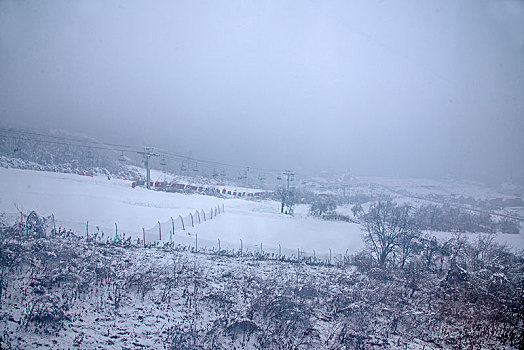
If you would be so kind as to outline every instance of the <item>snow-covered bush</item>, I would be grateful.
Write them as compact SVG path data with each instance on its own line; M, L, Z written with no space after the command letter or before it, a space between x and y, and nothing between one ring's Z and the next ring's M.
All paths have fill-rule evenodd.
M35 332L42 332L49 333L58 331L62 329L65 321L71 321L70 317L67 312L68 310L68 305L57 295L49 293L33 297L27 304L26 309L22 319L26 327L31 325L35 327Z
M337 207L337 204L335 200L332 196L320 195L316 196L313 202L310 207L309 211L310 215L320 217L327 214L327 215L334 214Z

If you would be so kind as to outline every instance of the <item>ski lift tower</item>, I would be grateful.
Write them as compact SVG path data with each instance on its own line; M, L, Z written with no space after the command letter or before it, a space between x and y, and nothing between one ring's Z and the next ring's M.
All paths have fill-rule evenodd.
M245 186L246 188L249 187L249 167L247 167L245 172L242 174L238 176L238 180L246 180L245 182Z
M163 172L166 172L167 165L165 156L163 156L162 161L161 159L160 164L162 167Z
M295 173L294 172L290 170L286 170L283 174L283 175L287 176L287 191L289 191L290 185L290 181L294 181L294 177Z
M160 156L160 154L154 152L154 147L144 147L144 151L142 152L137 152L138 154L142 154L146 160L147 174L147 181L146 183L147 189L150 189L150 157L155 156Z

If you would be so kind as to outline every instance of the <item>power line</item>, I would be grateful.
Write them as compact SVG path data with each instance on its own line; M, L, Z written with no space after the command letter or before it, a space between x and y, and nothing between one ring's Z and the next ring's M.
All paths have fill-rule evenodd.
M6 135L0 135L2 137L11 139L16 140L21 140L32 141L36 143L56 144L57 145L71 146L85 148L107 150L126 152L129 152L133 150L125 149L126 150L116 148L112 149L108 149L107 147L102 147L102 145L107 146L104 144L76 144L72 143L55 141L47 140L36 140L32 138L20 136Z
M44 134L35 132L16 130L0 127L0 132L14 133L18 134L36 136L56 139L63 140L67 140L78 143L89 144L96 144L109 146L114 147L131 148L135 146L119 144L108 143L96 141L87 141L75 139L70 137L53 135Z
M91 142L63 136L51 135L36 132L16 130L0 127L0 136L12 139L24 140L43 143L60 145L78 147L97 149L108 150L108 147L114 148L111 150L122 152L139 152L140 148L134 146L123 144L108 143L96 141ZM155 148L164 155L170 158L179 159L196 162L203 164L214 165L219 165L225 167L241 169L249 168L252 170L263 172L268 172L281 173L283 169L274 169L241 165L192 157L174 153L160 148ZM51 138L59 141L46 140L40 139L35 140L33 136L47 138Z
M253 170L257 170L263 172L282 172L282 169L276 169L262 168L250 166L234 164L216 161L207 160L178 154L176 154L160 148L156 149L163 154L175 158L183 159L189 161L199 162L199 163L224 166L234 168L244 169L249 168Z
M14 130L0 127L0 132L14 133L22 135L36 136L70 141L76 144L53 142L49 141L48 143L61 144L66 144L72 146L88 145L93 148L102 149L102 148L93 146L93 144L113 147L126 148L128 149L117 149L120 151L129 151L133 152L137 151L137 147L123 144L118 144L95 141L92 142L74 139L69 137L52 135L48 135L40 133L27 131ZM222 162L196 158L173 153L163 149L157 148L161 153L175 158L184 159L189 161L193 161L205 164L212 164L236 168L246 168L246 165L241 165ZM253 167L251 165L251 169L262 171L281 172L281 169L273 169ZM31 140L33 139L24 138L17 136L16 138L27 140ZM39 140L40 142L44 142L44 140ZM9 135L11 137L15 136Z

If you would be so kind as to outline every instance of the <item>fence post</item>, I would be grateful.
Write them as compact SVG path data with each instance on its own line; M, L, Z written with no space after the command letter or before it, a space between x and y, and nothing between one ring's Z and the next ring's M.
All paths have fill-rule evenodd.
M243 243L241 238L240 241L240 256L244 255L243 254L242 248L244 247L242 247Z
M260 254L263 255L263 250L262 241L260 244Z
M142 227L143 235L143 242L144 248L146 246L145 233L144 227L143 229Z
M172 217L171 216L172 226L172 231L170 233L170 242L172 245L172 237L174 233L174 221Z
M182 223L183 229L184 230L185 230L185 226L184 223L183 218L179 215L180 218Z
M313 251L313 257L315 261L316 259L316 254L314 249Z
M56 236L56 230L55 219L54 214L52 214L53 226L54 235Z
M224 209L224 204L222 204L222 212L226 211Z
M194 222L192 213L190 213L191 221L191 227L194 227Z
M199 211L198 210L196 211L198 218L199 224L201 224L201 220Z
M297 260L301 259L300 258L300 248L297 248Z
M279 243L279 259L281 256L281 246Z
M88 238L88 229L89 225L88 227L88 221L86 221L86 238Z
M117 240L118 238L118 236L117 223L115 223L115 236Z
M218 239L218 252L220 253L221 248L220 245L220 239Z
M198 252L198 234L195 234L195 252Z
M160 242L162 240L161 231L161 225L159 221L158 222L159 234L159 238Z
M331 259L332 255L331 248L329 248L329 265L331 265Z
M210 219L213 219L213 210L211 207L210 214Z

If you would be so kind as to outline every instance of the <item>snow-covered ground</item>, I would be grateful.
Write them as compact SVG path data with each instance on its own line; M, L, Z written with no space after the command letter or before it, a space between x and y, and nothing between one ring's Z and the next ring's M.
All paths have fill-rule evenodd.
M301 254L328 257L330 248L333 255L355 252L363 247L361 227L357 224L344 222L322 220L308 216L306 205L296 207L294 217L279 214L280 204L273 201L253 201L232 198L226 199L196 194L183 194L152 191L144 188L132 188L129 181L98 176L90 177L71 174L0 168L0 212L14 214L19 210L29 211L34 210L45 216L53 214L58 225L83 233L89 221L89 232L104 231L106 235L114 234L116 222L119 234L131 235L133 239L142 238L142 227L147 231L146 240L158 240L157 229L159 221L163 226L162 241L170 240L169 229L165 225L172 218L183 217L198 210L208 211L214 207L224 205L225 212L202 224L176 231L172 239L177 243L193 245L197 239L199 248L217 248L219 239L222 249L239 249L242 239L242 248L253 251L261 248L267 252L278 252L280 246L283 254ZM519 249L524 249L524 235L507 235L498 234L497 240ZM350 216L350 206L340 207L338 211ZM153 172L152 178L158 178L163 175L159 172ZM422 187L420 180L416 187Z
M0 343L2 349L259 349L416 349L420 350L473 348L484 349L517 349L520 320L511 310L519 301L518 286L522 283L520 260L508 255L496 263L498 255L488 257L486 264L494 269L460 270L466 277L450 279L445 276L457 276L451 268L453 258L446 254L433 265L444 264L444 272L435 269L385 272L361 265L317 265L270 259L255 255L197 254L188 250L116 244L62 234L40 238L33 232L15 227L3 229L2 251L10 267L2 270L3 287L0 326L3 330ZM463 250L475 254L470 247ZM492 320L494 313L500 316Z
M97 226L107 234L115 232L115 222L119 232L129 234L136 238L142 238L142 227L149 233L154 232L158 221L162 223L169 221L171 217L185 216L198 210L208 210L218 205L224 205L225 213L194 227L188 227L185 231L175 230L174 241L179 243L192 244L198 236L198 247L217 247L220 238L222 249L229 248L240 249L240 239L244 249L259 250L261 242L263 251L277 252L280 244L283 253L288 254L297 253L298 248L302 254L324 256L328 256L330 248L334 255L355 252L363 246L360 226L352 223L327 221L307 216L307 206L298 206L294 217L279 214L280 204L273 201L251 201L240 199L224 199L196 194L192 195L152 191L142 188L131 188L131 183L127 181L97 176L91 177L68 174L0 168L0 212L17 213L17 208L26 211L34 210L45 216L54 214L57 224L83 233L89 221L89 231L94 232ZM169 233L164 230L163 241L169 240ZM151 234L146 239L159 239ZM159 174L153 174L152 178L156 178Z
M42 215L54 214L58 225L72 228L82 235L88 220L91 235L97 226L108 235L114 232L117 222L119 237L125 232L139 239L144 226L148 241L156 238L156 223L161 222L163 229L162 241L169 241L168 219L224 205L225 211L194 227L175 230L174 242L193 245L198 236L199 252L205 248L216 248L220 238L222 251L196 255L194 249L162 247L106 243L102 240L73 237L65 233L41 238L18 227L6 228L2 250L15 268L3 270L5 280L0 318L4 333L0 340L0 348L15 348L247 348L278 348L280 344L305 344L312 348L379 348L402 349L470 348L469 344L485 344L484 348L505 348L495 334L502 329L519 329L516 323L501 316L505 324L490 322L488 332L479 327L492 312L500 291L517 300L516 277L522 276L518 266L505 266L489 275L463 270L476 278L449 279L445 276L459 276L451 268L451 255L442 255L443 273L437 269L405 274L402 269L392 278L386 278L379 268L367 271L366 259L358 265L348 265L346 259L332 266L300 263L295 260L267 259L270 255L238 254L240 238L244 249L274 251L280 243L283 254L311 255L313 250L322 259L330 248L334 255L354 252L362 247L362 234L359 224L321 220L307 216L308 206L297 205L294 217L280 214L278 202L159 192L131 187L129 181L69 174L0 168L0 212L11 214L1 216L16 221L16 210L35 210ZM513 247L524 248L523 235L499 235L497 239ZM467 290L480 292L470 298L485 297L487 302L463 303L461 298L449 296L456 292L465 297ZM351 216L351 205L338 207L340 213ZM465 310L479 316L466 319L456 310ZM431 232L444 240L452 234ZM478 287L490 284L497 292ZM235 254L225 253L224 248L235 249ZM511 276L500 281L494 277ZM464 285L468 289L454 289Z

